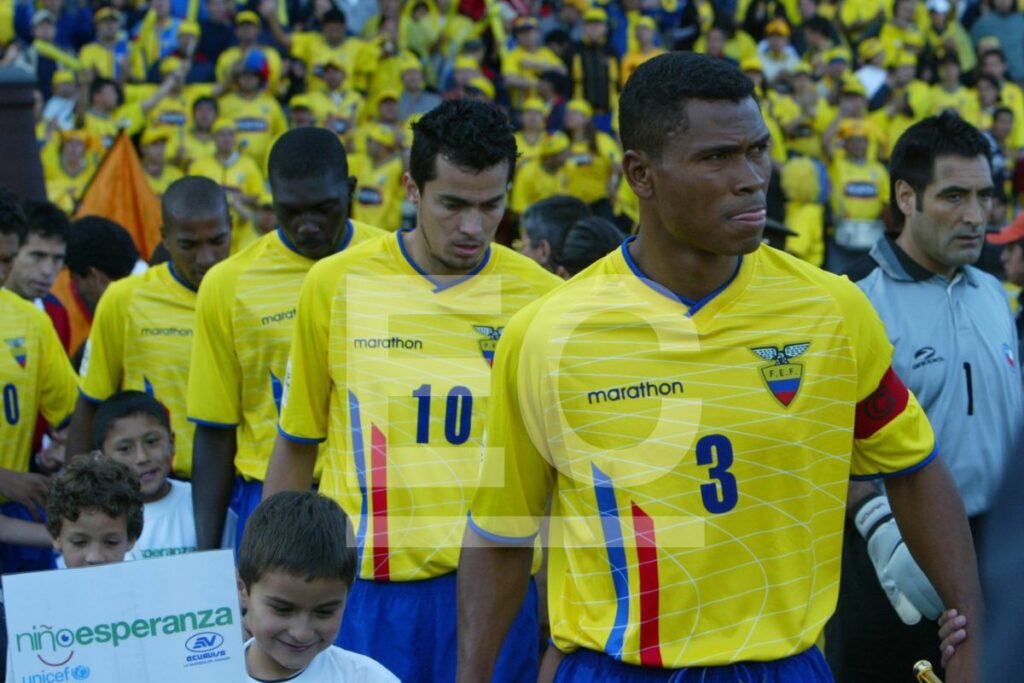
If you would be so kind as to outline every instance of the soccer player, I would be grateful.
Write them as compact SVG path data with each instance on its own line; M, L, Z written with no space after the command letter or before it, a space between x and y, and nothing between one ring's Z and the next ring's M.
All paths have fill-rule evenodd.
M14 292L0 289L0 336L4 347L0 352L0 426L3 436L0 440L0 514L24 520L39 520L46 500L47 480L40 475L29 472L29 461L37 414L42 414L50 425L56 427L64 424L72 412L77 391L77 379L54 328L46 314ZM7 188L0 188L0 276L6 277L27 230L27 223L18 197ZM5 544L0 547L0 558L5 573L53 568L53 552Z
M770 171L770 137L755 100L753 84L732 65L701 54L675 52L641 64L626 86L619 106L626 178L639 199L640 232L617 250L517 315L507 326L497 349L480 483L472 503L459 572L459 681L489 680L501 641L525 592L534 542L550 496L551 509L549 607L553 646L546 655L545 672L561 681L667 681L673 678L810 682L833 680L816 642L836 603L847 480L883 476L905 539L949 606L959 609L973 629L980 623L982 605L970 533L958 494L935 449L934 435L920 406L891 369L892 348L867 298L851 283L761 244ZM972 681L977 638L968 637L950 662L949 681Z
M120 390L133 389L151 394L168 408L177 442L173 471L179 477L188 478L191 472L192 430L186 418L186 394L196 306L196 292L207 271L228 256L231 242L231 225L225 193L216 183L206 178L190 176L171 184L162 198L162 240L170 255L170 261L112 285L104 295L98 307L82 366L83 384L68 437L67 452L74 454L91 450L93 422L98 404Z
M323 467L319 491L336 499L358 524L359 576L350 595L339 645L379 660L403 681L452 681L455 674L455 571L468 502L476 481L493 348L511 314L555 286L560 280L523 256L491 242L504 212L507 186L515 166L516 146L507 117L491 104L462 100L446 102L416 122L405 192L417 211L417 225L322 261L309 272L300 295L278 438L268 471L265 495L284 489L308 489L319 452ZM526 600L521 594L513 608L520 617L507 643L499 680L525 681L536 675L536 594Z
M276 428L301 281L316 261L384 233L367 225L347 220L351 192L345 151L335 134L323 129L307 128L287 132L273 146L268 164L274 209L280 227L212 270L200 290L197 305L196 334L189 377L188 416L196 425L193 487L199 549L218 548L228 502L239 517L238 539L242 536L246 519L259 502Z

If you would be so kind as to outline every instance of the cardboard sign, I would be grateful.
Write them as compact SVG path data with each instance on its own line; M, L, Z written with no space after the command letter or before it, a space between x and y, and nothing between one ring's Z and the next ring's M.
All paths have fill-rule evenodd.
M232 551L222 550L86 568L27 573L4 577L9 662L15 675L7 683L55 683L87 681L91 683L179 683L242 683L246 680L241 624Z

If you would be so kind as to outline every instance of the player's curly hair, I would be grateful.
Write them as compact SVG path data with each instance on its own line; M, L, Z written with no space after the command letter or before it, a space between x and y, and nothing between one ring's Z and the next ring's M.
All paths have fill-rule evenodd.
M347 516L333 500L313 492L285 491L271 496L259 504L246 523L239 549L237 566L240 579L248 589L269 571L279 571L308 581L322 578L342 580L349 587L355 579L357 561L354 538Z
M127 536L131 541L140 537L143 527L143 499L138 478L130 468L119 462L95 452L74 456L51 481L46 509L47 529L53 538L59 536L64 520L76 521L85 510L98 510L112 518L127 517Z
M686 131L689 125L685 105L689 100L722 101L739 102L754 96L754 83L732 63L692 52L672 52L654 58L642 64L628 80L620 98L619 117L620 134L624 150L642 151L659 160L669 137Z
M458 168L475 173L479 173L497 166L504 161L508 166L508 177L510 181L516 164L517 150L513 128L506 114L493 104L465 99L446 101L425 115L413 125L413 141L410 154L409 174L420 190L429 182L437 177L436 159L441 156Z

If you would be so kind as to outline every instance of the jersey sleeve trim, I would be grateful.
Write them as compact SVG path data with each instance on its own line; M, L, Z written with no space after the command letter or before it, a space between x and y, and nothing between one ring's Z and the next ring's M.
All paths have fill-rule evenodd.
M199 426L223 429L234 429L238 427L238 423L224 423L204 420L188 416L186 420Z
M532 544L537 535L536 533L521 537L513 536L505 536L493 533L483 529L475 523L472 517L472 512L467 512L467 522L469 527L473 532L490 541L504 545L519 546L526 546Z
M912 473L924 467L934 460L937 456L940 448L936 442L936 445L928 456L916 464L898 471L872 474L868 475L850 475L850 479L856 481L867 481L879 479L885 479L893 477L901 476Z
M291 442L303 444L319 444L324 442L327 438L313 438L301 437L287 433L279 424L278 429L278 433L283 437Z
M102 403L105 399L95 397L90 395L86 393L83 389L79 388L79 393L81 397L90 403L98 405Z

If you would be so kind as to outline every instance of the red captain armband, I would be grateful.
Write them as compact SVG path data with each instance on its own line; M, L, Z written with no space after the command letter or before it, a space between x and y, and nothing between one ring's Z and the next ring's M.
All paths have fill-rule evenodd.
M857 404L854 431L854 438L859 439L869 438L888 424L905 410L909 399L909 391L890 366L884 375L875 391Z

